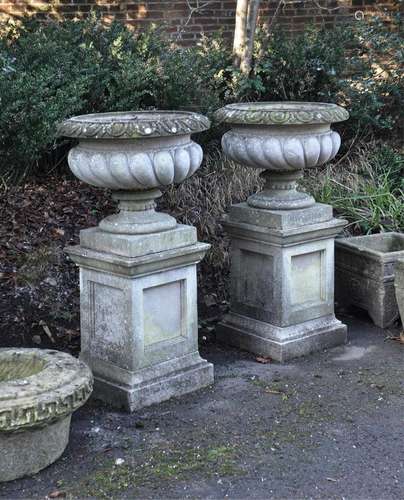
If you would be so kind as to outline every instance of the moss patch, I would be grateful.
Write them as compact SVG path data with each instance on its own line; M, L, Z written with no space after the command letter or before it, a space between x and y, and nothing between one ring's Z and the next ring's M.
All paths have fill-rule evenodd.
M142 486L158 484L162 481L177 480L184 480L195 474L205 477L234 475L244 473L237 465L238 450L236 446L230 445L211 445L207 447L186 447L174 450L166 449L152 450L143 463L137 463L130 458L123 465L117 465L111 460L103 461L93 473L82 480L80 484L69 489L69 494L71 498L78 496L90 496L98 498L112 498L121 496L125 492L130 492Z

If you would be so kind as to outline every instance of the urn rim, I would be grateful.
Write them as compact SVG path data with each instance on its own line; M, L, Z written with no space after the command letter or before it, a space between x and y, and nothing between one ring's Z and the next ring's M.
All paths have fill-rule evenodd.
M93 378L89 369L85 364L66 353L53 350L29 348L1 348L0 356L0 432L14 432L44 426L68 416L85 403L92 391Z
M217 122L244 125L279 125L328 124L348 120L349 114L346 109L338 105L331 103L296 101L265 101L263 102L241 103L228 104L214 113L214 118Z
M170 136L187 135L207 130L210 126L210 122L207 117L198 113L188 111L162 110L143 110L139 111L133 111L98 113L75 116L65 120L57 125L57 135L80 139L138 139Z

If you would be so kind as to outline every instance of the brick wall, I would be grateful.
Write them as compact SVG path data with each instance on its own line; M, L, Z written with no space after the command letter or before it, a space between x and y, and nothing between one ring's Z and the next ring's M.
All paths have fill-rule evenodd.
M231 37L234 26L236 0L146 0L142 1L130 0L57 0L50 1L40 0L0 0L0 19L18 19L25 14L40 16L44 18L51 16L56 18L82 16L93 10L100 12L107 23L116 18L129 25L141 29L151 22L163 24L168 32L185 43L191 43L199 37L202 32L211 33L221 29L227 37ZM262 7L260 13L260 22L282 25L290 31L299 31L306 22L323 23L328 26L345 19L366 16L376 12L387 18L390 13L395 10L394 0L261 0Z

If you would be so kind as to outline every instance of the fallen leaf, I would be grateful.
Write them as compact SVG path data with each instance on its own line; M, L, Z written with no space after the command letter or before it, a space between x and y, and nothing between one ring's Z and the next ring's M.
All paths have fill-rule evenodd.
M53 235L58 236L64 236L65 232L63 229L59 228L52 228L52 230L51 230L53 234Z
M76 330L70 329L65 329L65 335L68 336L70 342L72 338L77 337L80 335L80 332Z
M272 359L269 357L263 357L259 356L255 358L256 361L263 364L267 364L272 362Z
M398 342L402 344L404 344L404 331L402 331L399 336L392 336L386 337L386 340L392 340Z
M217 297L216 297L212 294L208 294L210 295L206 295L204 298L205 305L208 307L211 307L217 305Z
M271 389L267 387L265 390L266 393L279 395L282 394L282 391L277 390L273 389Z
M39 323L40 327L41 325L45 333L51 341L53 343L55 343L55 341L53 337L49 328L43 320L42 319Z
M60 490L56 490L52 492L47 496L50 498L58 498L65 497L66 495L66 493L64 491Z

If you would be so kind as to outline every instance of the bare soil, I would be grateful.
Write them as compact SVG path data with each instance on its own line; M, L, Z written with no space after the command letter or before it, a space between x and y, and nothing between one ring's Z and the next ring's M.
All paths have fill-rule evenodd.
M80 229L96 226L101 219L116 210L108 191L91 187L68 177L55 176L42 181L33 181L12 189L2 189L0 199L0 347L14 346L55 348L77 354L80 346L79 319L79 282L78 269L63 251L64 246L78 244ZM226 269L220 272L206 260L199 267L199 308L201 317L216 316L227 307L223 301ZM179 221L193 217L184 208L175 210L175 201L172 207L161 207L176 216ZM209 328L203 334L209 334Z

